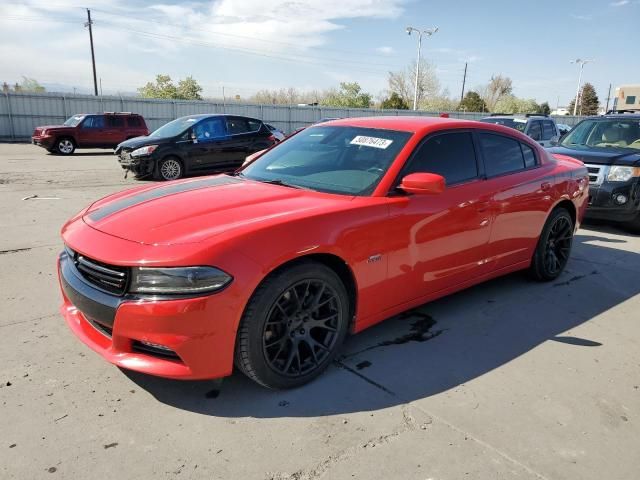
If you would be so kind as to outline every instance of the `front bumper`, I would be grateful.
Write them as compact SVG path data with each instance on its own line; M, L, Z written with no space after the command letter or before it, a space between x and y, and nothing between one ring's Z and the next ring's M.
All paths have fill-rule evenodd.
M45 135L41 136L32 136L31 139L32 144L42 147L48 150L52 148L55 140L53 136L48 135Z
M58 260L58 271L63 300L60 310L69 327L80 340L111 363L123 368L174 379L213 379L228 376L232 373L237 314L232 307L235 302L229 300L225 291L206 296L168 300L147 299L105 293L86 281L77 270L67 254L63 251ZM165 346L171 354L152 345Z
M120 152L118 155L118 161L123 169L130 171L137 177L142 177L150 175L153 173L155 166L155 160L152 156L133 158L130 156L130 152Z
M589 204L586 213L586 218L594 219L607 220L617 222L628 222L634 220L640 213L640 179L635 178L628 182L604 182L599 185L590 185L589 192ZM615 201L615 197L619 195L623 195L628 199L622 206Z

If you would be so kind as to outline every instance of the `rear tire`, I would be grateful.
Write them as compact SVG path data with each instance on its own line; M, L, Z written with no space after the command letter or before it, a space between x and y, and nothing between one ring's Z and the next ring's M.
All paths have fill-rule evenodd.
M184 176L184 168L182 162L178 158L174 157L168 157L160 161L158 165L154 174L155 179L165 181L176 180Z
M537 246L533 256L529 272L533 278L539 281L551 281L557 278L565 268L569 258L572 246L574 228L574 224L571 216L567 210L563 208L557 208L550 214L539 238Z
M334 359L348 331L350 302L345 286L334 271L322 264L311 261L305 261L268 276L254 293L246 308L239 327L236 344L235 363L244 374L262 386L273 389L284 389L297 387L307 383L322 373Z
M76 147L75 143L72 138L66 137L62 137L57 139L56 140L54 148L55 152L61 155L70 155L74 152Z

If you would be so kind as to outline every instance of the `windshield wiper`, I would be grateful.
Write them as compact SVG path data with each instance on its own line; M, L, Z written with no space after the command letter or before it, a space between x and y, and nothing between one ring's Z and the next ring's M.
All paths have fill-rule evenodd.
M256 180L258 181L269 184L274 185L284 186L292 188L309 190L310 189L304 187L288 183L280 179L274 179L270 180Z

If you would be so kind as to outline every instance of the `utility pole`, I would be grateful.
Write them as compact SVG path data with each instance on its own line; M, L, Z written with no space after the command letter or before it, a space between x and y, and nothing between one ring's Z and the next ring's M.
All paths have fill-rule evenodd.
M438 27L426 30L422 30L409 26L406 29L407 34L410 35L414 32L418 34L418 52L416 65L416 69L414 90L414 94L413 111L417 110L418 90L419 76L419 72L421 56L421 52L422 36L426 35L429 37L436 33L438 31Z
M91 18L90 9L87 9L87 16L88 20L83 26L88 27L90 39L91 54L92 62L93 74L94 86L94 90L95 96L98 96L98 86L97 81L95 60L93 40L92 31L92 22Z
M610 95L612 86L612 85L610 82L609 86L607 98L606 109L605 107L605 112L606 114L609 110Z
M461 94L461 98L460 102L462 102L464 97L464 93L466 80L467 72L467 67L468 63L466 62L465 61L465 65L463 81Z

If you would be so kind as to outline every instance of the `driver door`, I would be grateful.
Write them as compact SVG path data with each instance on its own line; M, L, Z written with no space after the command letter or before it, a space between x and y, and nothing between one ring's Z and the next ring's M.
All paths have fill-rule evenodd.
M189 159L189 168L192 170L210 170L223 169L225 164L225 154L224 150L229 138L226 132L226 127L224 117L219 116L204 119L193 126L191 130L192 139L183 145L183 148L187 150L187 155Z
M393 247L389 254L389 274L399 304L459 285L489 272L488 247L491 228L491 196L487 191L478 159L473 134L469 131L454 131L430 136L419 146L408 161L398 180L411 173L422 172L439 174L445 177L447 186L442 193L430 195L426 194L397 196L392 199L390 210L391 221L388 236Z

